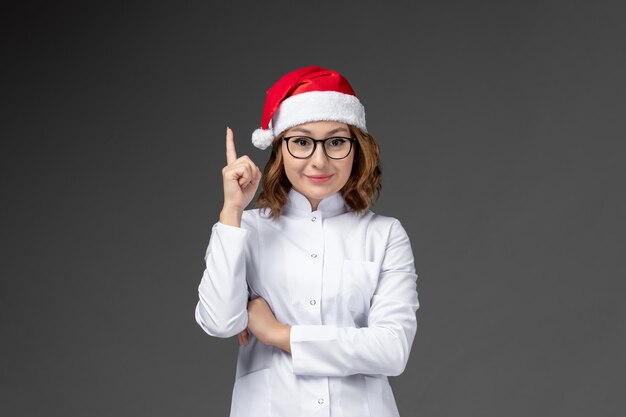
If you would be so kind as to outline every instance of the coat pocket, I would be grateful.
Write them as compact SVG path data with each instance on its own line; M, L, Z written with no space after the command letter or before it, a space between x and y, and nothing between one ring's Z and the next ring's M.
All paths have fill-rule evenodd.
M378 262L349 260L345 259L342 264L342 298L345 300L347 309L359 314L367 314L370 306L370 302L377 285L380 269Z
M249 373L239 378L235 381L232 398L230 417L269 417L270 391L270 369L267 368Z

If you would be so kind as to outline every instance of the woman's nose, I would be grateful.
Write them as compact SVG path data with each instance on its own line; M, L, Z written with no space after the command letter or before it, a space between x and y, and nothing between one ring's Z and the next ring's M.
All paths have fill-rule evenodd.
M328 162L328 158L325 153L323 146L324 145L320 143L316 148L315 151L311 157L311 159L315 167L324 166Z

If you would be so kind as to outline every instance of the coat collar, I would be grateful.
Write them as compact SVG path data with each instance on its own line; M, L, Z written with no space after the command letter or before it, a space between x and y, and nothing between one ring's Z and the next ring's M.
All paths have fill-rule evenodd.
M309 217L313 214L320 214L325 218L331 217L347 212L348 208L341 194L339 191L321 200L316 211L311 211L311 204L305 196L292 187L288 194L288 199L283 210L285 214L297 217Z

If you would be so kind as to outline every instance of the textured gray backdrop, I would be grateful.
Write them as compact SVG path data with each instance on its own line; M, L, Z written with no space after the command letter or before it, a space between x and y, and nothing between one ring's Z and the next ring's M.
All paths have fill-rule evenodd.
M238 348L236 339L212 339L196 325L193 314L210 231L222 205L221 170L224 164L225 125L233 127L238 151L264 166L268 153L252 147L249 134L259 126L265 91L282 73L306 65L322 65L345 74L366 106L369 129L382 144L383 192L373 211L399 218L411 236L419 279L418 331L406 372L391 381L402 416L438 417L463 416L624 416L626 329L624 242L626 20L624 2L546 1L425 1L401 5L361 2L236 2L214 5L209 2L60 2L10 2L2 12L2 249L0 307L0 414L4 416L227 416Z

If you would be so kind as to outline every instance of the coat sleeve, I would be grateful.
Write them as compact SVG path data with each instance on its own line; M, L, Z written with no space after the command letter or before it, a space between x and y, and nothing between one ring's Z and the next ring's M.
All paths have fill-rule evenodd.
M254 220L248 211L243 211L241 227L230 226L217 221L213 226L205 257L205 269L198 289L199 299L195 311L195 319L200 326L208 335L224 338L233 336L245 329L248 321L247 306L249 292L246 277L253 266L255 246L257 242Z
M415 313L419 307L413 254L408 235L397 219L392 224L382 264L377 287L372 298L368 318L368 326L360 328L325 325L295 325L291 327L290 342L293 370L296 375L334 376L345 376L353 374L381 374L389 376L397 376L403 372L407 363L417 326Z

